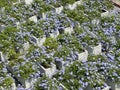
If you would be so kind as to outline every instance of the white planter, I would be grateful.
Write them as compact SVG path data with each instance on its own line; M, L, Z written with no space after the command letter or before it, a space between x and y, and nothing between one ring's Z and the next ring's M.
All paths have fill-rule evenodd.
M68 90L64 85L57 80L55 79L57 78L53 78L53 80L54 80L58 83L59 87L63 88L61 89L64 90Z
M108 87L106 87L103 89L101 90L110 90L110 89L109 85Z
M34 1L32 0L24 0L25 2L25 4L29 5Z
M16 22L17 29L21 28L20 27L20 22Z
M49 35L51 36L49 37L53 38L57 38L58 34L59 36L59 31L55 31Z
M46 37L44 35L43 38L38 38L37 40L37 44L40 48L42 46L46 39Z
M45 74L46 76L51 77L55 74L56 70L56 66L57 65L53 64L52 63L51 68L44 68L44 67L40 65L40 72Z
M79 5L82 4L82 0L78 1L77 1L72 4L70 4L68 5L68 9L73 10Z
M45 19L46 19L46 13L42 13L42 18Z
M101 55L102 51L102 46L100 42L98 45L93 47L94 46L88 46L87 49L88 53L92 55Z
M28 50L30 46L29 42L25 42L27 43L24 43L22 49L20 49L20 54L23 54L27 53Z
M56 8L55 9L56 13L59 14L62 12L63 8L63 6L60 7Z
M76 5L81 5L83 1L81 0L74 2L78 4Z
M74 31L72 27L68 27L64 29L64 33L69 33L70 34Z
M5 62L7 61L4 54L0 51L0 61Z
M78 60L81 61L87 61L88 55L88 51L86 49L85 52L79 53L78 56Z
M71 5L71 4L68 5L68 9L73 10L77 7L77 4L75 3Z
M105 17L109 16L109 11L108 11L101 13L101 17Z
M115 87L116 90L120 90L120 83L118 84L116 84Z
M31 17L30 16L29 20L34 22L37 23L37 16L36 15Z

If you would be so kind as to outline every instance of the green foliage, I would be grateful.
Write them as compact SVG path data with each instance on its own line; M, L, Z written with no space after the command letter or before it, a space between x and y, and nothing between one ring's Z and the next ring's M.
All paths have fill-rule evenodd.
M13 81L13 79L9 77L8 77L4 78L5 79L1 82L3 83L0 83L0 87L1 86L4 88L8 88L12 85Z
M56 50L58 46L57 40L53 38L46 38L46 40L44 44L43 44L47 49L48 52L51 52Z

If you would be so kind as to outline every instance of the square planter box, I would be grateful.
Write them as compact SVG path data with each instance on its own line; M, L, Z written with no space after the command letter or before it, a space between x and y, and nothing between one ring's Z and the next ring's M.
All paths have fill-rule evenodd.
M105 17L109 16L109 11L105 10L103 10L105 11L101 13L101 17Z
M20 54L24 54L27 53L27 49L28 50L30 46L29 42L25 42L27 43L24 43L22 49L20 49Z
M46 13L42 13L42 18L45 19L46 19Z
M17 68L16 70L14 66L13 68L9 66L7 66L7 68L14 76L23 86L23 87L27 89L31 88L34 83L35 83L36 79L37 78L29 78L25 79L21 77L16 76L18 75L13 74L15 70L16 72Z
M6 62L6 60L4 55L1 51L0 54L0 61L5 62Z
M88 51L86 50L83 52L78 54L78 60L81 61L87 61L88 53Z
M29 20L34 22L37 23L37 16L36 15L31 17L30 16Z
M34 1L32 0L21 0L19 1L24 1L25 3L25 4L29 5Z
M120 83L116 83L115 88L116 90L120 90Z
M29 89L33 87L31 86L35 83L36 79L34 78L24 79L20 77L20 79L18 76L17 78L23 86L24 88Z
M76 5L81 5L83 1L81 0L74 2L78 4Z
M87 49L88 53L92 55L100 55L102 52L102 46L100 42L98 45L93 47L94 46L88 46Z
M41 37L43 38L37 38L37 44L39 47L42 46L46 39L46 36Z
M103 89L101 90L110 90L110 89L109 85L108 87L106 87Z
M64 29L64 33L69 33L70 34L74 31L72 27L68 27Z
M56 8L55 9L56 13L59 14L62 12L63 8L63 6L60 7Z
M66 66L71 63L67 61L58 61L56 60L55 62L57 69L65 69L65 65Z
M107 79L109 80L106 80L106 82L108 85L109 87L110 85L110 90L116 90L115 87L115 81L111 80Z
M55 31L52 33L50 33L50 37L53 38L57 38L58 34L59 36L59 31Z
M77 7L77 3L72 3L74 4L68 4L67 8L68 6L68 9L73 10Z
M44 73L46 76L51 77L55 74L56 70L56 65L54 64L52 64L50 68L46 68L41 65L40 64L40 68L39 68L41 73Z

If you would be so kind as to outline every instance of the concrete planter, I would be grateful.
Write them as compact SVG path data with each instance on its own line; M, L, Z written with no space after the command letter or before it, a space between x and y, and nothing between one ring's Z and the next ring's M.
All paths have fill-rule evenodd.
M2 52L0 52L0 61L5 62L5 59Z
M31 17L30 16L29 20L34 22L37 23L37 16L36 15Z
M60 7L56 8L55 9L56 13L59 14L62 12L63 8L63 6Z
M100 55L102 52L102 46L100 42L97 46L89 46L88 45L87 50L90 55Z
M78 1L77 1L72 4L70 4L66 7L68 7L68 9L73 10L79 5L82 4L82 0Z
M106 82L108 85L109 87L110 85L110 90L116 90L115 87L115 81L111 80L107 79L109 80L106 80Z
M64 29L64 33L69 33L70 34L74 31L72 27L68 27Z
M118 90L120 90L120 83L116 83L115 85L115 89Z
M25 4L30 5L33 1L34 0L24 0Z
M67 5L68 9L73 10L77 7L77 4L75 2L74 4L70 5L72 4L68 4L68 7Z
M35 78L24 79L22 78L17 78L21 83L22 84L24 88L28 89L32 88L32 87L36 80Z
M25 79L21 77L18 77L18 75L13 74L17 69L14 68L16 67L13 67L7 66L8 70L12 73L17 80L23 85L23 87L27 89L31 88L34 83L35 83L36 79L37 78L29 78ZM12 90L14 90L13 88ZM16 89L15 88L15 90L16 90Z
M41 37L43 38L38 38L37 40L37 44L39 47L42 46L46 39L46 36Z
M42 13L42 18L45 19L46 19L46 13Z
M101 17L105 17L109 16L109 11L104 10L106 11L101 13Z
M56 70L56 66L57 65L53 64L52 63L51 68L45 68L41 65L40 64L40 68L39 68L41 73L45 74L46 76L51 77L55 74Z
M68 61L55 61L55 62L57 69L65 69L65 66L69 65L71 63Z
M53 38L57 38L58 34L59 36L59 31L55 31L49 35L51 36L49 37Z
M78 60L81 61L87 61L88 53L88 51L86 50L83 52L78 54Z
M27 53L28 50L30 46L29 42L25 42L27 43L24 43L22 49L20 49L20 54L23 54Z

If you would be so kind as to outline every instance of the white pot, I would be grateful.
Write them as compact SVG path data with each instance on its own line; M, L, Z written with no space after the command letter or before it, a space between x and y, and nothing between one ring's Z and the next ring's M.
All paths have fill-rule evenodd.
M88 53L92 55L101 55L102 51L102 46L100 42L98 45L93 47L94 46L88 46L87 49Z
M51 68L44 68L41 64L40 67L40 72L45 74L46 76L51 77L55 74L56 70L56 66L57 65L53 64L52 63Z
M46 19L46 13L42 13L42 18L45 19Z
M24 0L25 2L25 4L29 5L34 1L32 0Z
M29 42L27 42L22 45L23 46L20 50L20 54L23 54L24 56L25 52L26 54L30 46Z
M64 29L64 33L69 33L70 34L74 31L72 27L68 27Z
M109 85L108 87L106 87L103 89L101 90L110 90L110 89Z
M101 13L101 17L105 17L109 16L109 11L108 11Z
M60 14L62 12L63 8L63 6L60 7L56 8L55 9L57 14Z
M44 35L42 38L38 38L37 40L37 44L40 48L42 46L46 39L46 37Z
M120 90L120 82L118 85L118 82L115 86L115 88L116 90Z
M78 60L81 61L87 61L88 55L88 51L86 49L85 52L79 53L78 56Z
M77 7L77 4L75 3L71 5L71 4L68 5L68 9L73 10Z
M0 61L5 62L7 61L6 57L0 50Z
M59 31L55 31L49 35L51 36L49 37L53 38L57 38L58 34L59 36Z
M34 22L37 23L37 16L36 15L31 17L30 16L29 20Z

